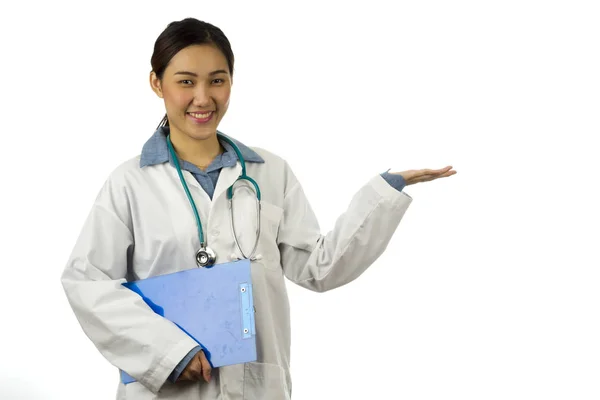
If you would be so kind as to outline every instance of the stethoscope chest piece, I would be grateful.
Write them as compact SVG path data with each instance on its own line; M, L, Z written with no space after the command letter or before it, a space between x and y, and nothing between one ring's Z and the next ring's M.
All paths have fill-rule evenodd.
M210 267L214 265L216 258L215 252L211 248L207 247L202 247L196 254L196 261L199 267Z

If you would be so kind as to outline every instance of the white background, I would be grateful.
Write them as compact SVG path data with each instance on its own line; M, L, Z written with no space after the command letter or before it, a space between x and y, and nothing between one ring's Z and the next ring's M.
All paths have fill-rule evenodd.
M231 106L219 129L252 146L264 147L287 159L303 185L326 234L357 190L373 176L390 168L394 171L455 166L457 176L405 188L414 200L385 253L357 281L329 293L315 294L288 283L293 319L292 369L295 399L600 399L600 289L598 161L600 124L600 11L597 1L452 1L372 2L237 2L217 1L73 2L20 2L0 9L2 138L1 148L2 320L0 348L0 399L111 399L116 394L117 370L105 361L80 329L61 288L60 275L98 190L114 167L137 154L164 114L164 105L147 83L154 41L169 22L191 16L218 25L230 39L236 59Z

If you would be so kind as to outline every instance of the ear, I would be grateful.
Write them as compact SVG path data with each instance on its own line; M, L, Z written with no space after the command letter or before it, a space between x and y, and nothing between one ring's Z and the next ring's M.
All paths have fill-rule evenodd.
M162 88L161 86L161 82L156 75L154 71L151 71L149 77L150 85L152 89L158 97L163 98Z

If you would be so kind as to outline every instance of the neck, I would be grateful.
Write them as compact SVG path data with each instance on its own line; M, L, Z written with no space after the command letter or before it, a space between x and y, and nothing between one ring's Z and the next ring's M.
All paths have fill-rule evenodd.
M195 165L202 170L205 170L212 162L216 157L224 151L216 135L216 133L205 139L195 139L171 129L170 132L170 137L175 151L180 158Z

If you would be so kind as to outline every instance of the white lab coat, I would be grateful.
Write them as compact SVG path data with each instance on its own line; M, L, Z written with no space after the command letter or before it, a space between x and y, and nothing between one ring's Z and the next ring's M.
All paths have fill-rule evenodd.
M357 192L331 232L322 235L318 222L298 180L285 160L263 149L253 148L266 163L246 163L247 174L259 183L262 194L262 231L257 252L262 258L251 263L258 356L257 362L224 367L213 370L211 382L171 383L166 379L177 364L197 344L171 322L155 314L137 294L120 285L127 280L134 280L196 267L195 254L199 247L198 232L194 216L175 168L168 163L139 168L139 156L124 163L112 172L98 195L61 277L63 286L71 306L85 333L110 363L126 371L139 381L126 385L121 384L116 367L117 399L138 400L150 399L193 400L283 400L291 397L290 358L290 311L284 277L303 287L320 292L339 287L357 278L382 254L412 200L410 196L393 188L378 173ZM236 166L222 169L212 201L189 172L182 171L201 217L205 238L217 254L216 264L230 261L239 254L231 233L226 190L242 172L239 161ZM242 225L236 225L244 250L251 250L255 232L244 225L253 223L252 206L237 206L254 193L241 186L236 192L236 221L247 221Z

